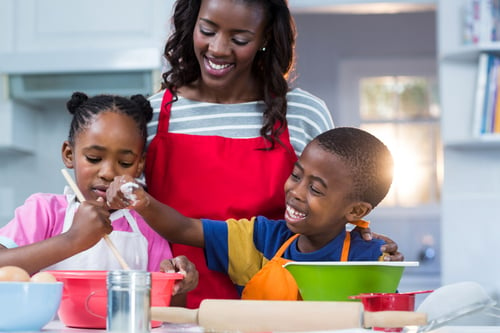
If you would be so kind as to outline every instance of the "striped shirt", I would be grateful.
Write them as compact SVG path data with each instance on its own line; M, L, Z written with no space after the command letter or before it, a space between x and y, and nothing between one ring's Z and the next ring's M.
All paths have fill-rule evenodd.
M194 135L217 136L232 138L250 138L259 137L263 121L262 117L265 107L264 101L260 101L232 104L223 104L195 101L179 96L178 100L172 104L169 126L169 132ZM334 126L331 115L324 101L300 88L296 88L287 93L287 120L291 143L298 157L309 142L318 135ZM148 145L152 140L157 132L159 114L164 91L152 95L149 99L154 111L153 118L148 125Z

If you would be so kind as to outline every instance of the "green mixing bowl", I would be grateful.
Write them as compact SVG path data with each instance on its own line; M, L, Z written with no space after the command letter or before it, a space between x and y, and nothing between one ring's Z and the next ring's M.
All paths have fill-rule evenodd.
M283 266L292 274L296 281L301 294L304 300L319 301L357 301L348 298L351 296L366 293L392 293L396 292L398 286L405 268L411 266L418 266L419 262L410 262L356 261L350 262L289 262Z

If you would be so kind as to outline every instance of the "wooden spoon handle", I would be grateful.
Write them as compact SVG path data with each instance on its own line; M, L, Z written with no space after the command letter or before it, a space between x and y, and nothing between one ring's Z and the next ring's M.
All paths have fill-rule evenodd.
M103 237L109 247L120 264L124 270L130 270L130 268L124 259L121 255L112 241L107 234L103 236ZM71 176L66 169L61 169L61 171L68 184L75 194L77 198L80 202L84 202L85 198L81 192Z

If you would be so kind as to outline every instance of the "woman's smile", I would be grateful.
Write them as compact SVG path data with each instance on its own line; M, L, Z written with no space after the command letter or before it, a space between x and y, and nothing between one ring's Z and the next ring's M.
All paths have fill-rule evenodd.
M220 60L211 59L205 56L204 59L204 66L208 74L215 76L219 76L220 77L225 75L231 71L234 67L233 63L218 61Z

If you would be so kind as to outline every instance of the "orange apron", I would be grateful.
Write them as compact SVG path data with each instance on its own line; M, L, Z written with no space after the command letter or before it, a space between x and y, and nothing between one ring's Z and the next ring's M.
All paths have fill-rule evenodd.
M245 286L242 293L242 299L271 300L300 300L301 298L296 282L291 274L283 265L293 260L286 259L282 257L284 252L300 234L295 234L286 241L279 249L275 255L260 271L255 274ZM340 259L340 261L348 261L348 257L350 246L350 232L346 232ZM358 221L353 224L362 227L368 227L368 221Z
M285 147L278 144L272 151L257 150L270 144L261 137L246 139L237 139L212 136L189 135L168 132L172 94L167 90L163 98L157 134L148 148L145 171L148 190L156 199L174 208L189 217L222 220L230 218L249 218L260 215L273 219L283 219L285 207L284 184L290 173L297 158L290 143L288 128L279 136ZM172 244L173 255L186 255L196 266L200 274L198 287L187 295L187 308L198 308L200 301L207 298L218 299L239 299L237 289L226 274L209 270L206 265L203 249L177 244Z

